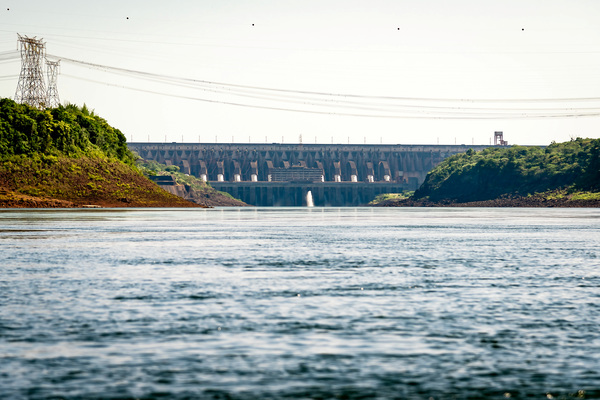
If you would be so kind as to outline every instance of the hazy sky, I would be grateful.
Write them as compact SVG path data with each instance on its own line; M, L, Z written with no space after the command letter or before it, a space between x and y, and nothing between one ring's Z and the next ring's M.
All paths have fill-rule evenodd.
M546 144L575 137L600 137L600 0L374 0L364 1L336 0L194 1L188 0L158 1L150 0L56 1L0 0L0 96L14 98L20 67L16 33L45 39L48 56L62 58L58 87L61 101L86 105L134 141L298 142L301 134L304 143L358 143L489 144L494 131L501 130L511 144Z

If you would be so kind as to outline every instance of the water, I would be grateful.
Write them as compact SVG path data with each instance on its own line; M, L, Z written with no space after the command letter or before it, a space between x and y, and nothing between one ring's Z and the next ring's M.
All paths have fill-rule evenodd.
M522 398L600 398L600 209L398 209L248 208L204 210L136 210L0 211L0 397L4 399L157 398L257 399Z
M306 206L309 207L314 207L314 203L312 193L313 192L309 190L306 195Z

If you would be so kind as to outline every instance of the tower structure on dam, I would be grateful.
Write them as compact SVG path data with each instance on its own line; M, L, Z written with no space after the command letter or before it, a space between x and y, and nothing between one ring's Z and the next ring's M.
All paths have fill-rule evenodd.
M181 171L210 182L217 190L224 190L250 204L257 205L304 205L307 190L311 191L314 205L357 205L366 203L378 194L415 190L424 180L427 173L448 156L472 149L479 150L490 146L442 145L337 145L315 144L228 144L206 143L138 143L129 143L129 148L145 159L179 167Z

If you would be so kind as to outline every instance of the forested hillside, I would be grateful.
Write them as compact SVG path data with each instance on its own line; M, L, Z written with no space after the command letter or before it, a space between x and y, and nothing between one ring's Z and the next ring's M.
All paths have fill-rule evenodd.
M119 130L112 127L103 119L88 110L85 105L81 108L74 105L60 106L56 108L41 111L24 104L19 104L9 99L0 99L0 153L3 157L11 155L20 155L45 154L74 156L79 155L100 155L114 158L129 164L133 164L133 154L128 150L125 137Z
M447 200L461 203L494 199L503 196L525 196L562 189L572 192L579 191L600 192L600 139L583 139L579 138L563 143L553 143L547 147L529 147L517 146L497 148L489 148L479 152L470 150L466 153L455 155L445 160L429 173L424 183L415 193L413 199L427 199L433 202Z
M128 206L147 207L187 207L196 205L166 192L144 177L134 165L134 156L127 148L125 136L86 108L69 105L47 110L39 110L23 104L18 104L9 99L0 99L0 207L77 207L87 205L118 207Z

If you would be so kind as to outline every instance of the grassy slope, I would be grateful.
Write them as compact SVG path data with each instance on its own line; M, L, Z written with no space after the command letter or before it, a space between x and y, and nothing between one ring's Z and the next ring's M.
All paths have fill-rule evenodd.
M392 204L395 202L408 199L415 193L413 192L405 192L401 193L387 193L381 194L376 196L375 199L368 203L369 206L375 206L385 204Z
M600 192L600 139L578 139L563 143L554 143L546 148L513 146L509 148L492 148L479 152L470 151L466 153L449 157L429 173L424 183L414 194L412 201L446 202L463 203L489 201L500 198L509 199L529 199L533 202L543 202L547 200L553 200L555 204L564 203L574 200L580 203L588 200L595 203L598 199L596 193Z
M77 207L85 205L97 205L105 207L192 207L196 205L164 191L130 166L114 159L82 156L76 158L63 156L43 155L27 156L19 155L6 158L0 163L0 207Z
M133 164L134 156L127 148L125 136L85 107L79 108L73 105L61 106L54 109L40 110L6 99L0 99L0 207L75 207L90 204L115 207L193 207L197 205L165 192L142 175Z

